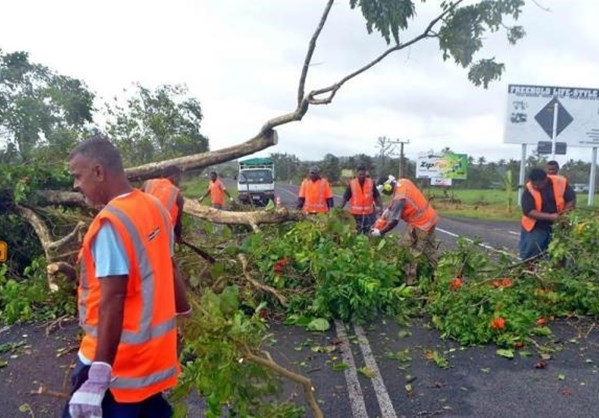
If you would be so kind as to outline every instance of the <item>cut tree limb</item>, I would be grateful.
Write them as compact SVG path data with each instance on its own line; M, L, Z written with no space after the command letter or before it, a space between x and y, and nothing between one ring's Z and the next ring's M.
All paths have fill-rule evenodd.
M302 375L293 372L281 366L271 359L260 356L253 353L248 349L244 349L243 352L244 356L247 360L272 370L278 374L290 380L302 385L306 399L312 413L315 418L323 418L324 416L318 404L315 394L315 389L310 379Z
M253 286L259 290L266 292L270 294L276 298L282 306L286 308L288 305L287 299L282 295L275 289L252 278L247 269L248 264L247 259L243 254L238 254L238 259L241 261L243 274L247 281Z
M298 211L290 211L283 207L274 209L273 211L268 211L264 210L252 212L236 212L226 211L204 206L193 200L189 199L184 199L184 212L211 222L221 224L238 224L251 226L254 230L258 230L258 225L265 224L276 224L288 221L297 221L305 219L306 215L302 212Z

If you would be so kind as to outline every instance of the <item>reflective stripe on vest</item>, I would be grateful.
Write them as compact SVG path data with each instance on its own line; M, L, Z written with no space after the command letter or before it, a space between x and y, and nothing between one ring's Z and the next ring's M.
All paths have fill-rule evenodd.
M551 179L556 207L558 213L563 213L565 206L565 202L564 197L567 181L565 177L557 175L548 175L547 177ZM541 212L542 210L542 198L541 193L533 188L531 182L527 182L526 186L533 199L536 211ZM524 229L530 233L536 224L536 219L523 215L521 219L521 224Z
M325 195L326 184L325 184L324 180L320 179L316 182L312 182L311 180L304 180L305 184L303 187L305 195L305 200L303 210L308 213L317 212L325 212L329 209L326 204ZM314 194L314 183L319 183L317 192L319 193L316 197Z
M398 181L394 195L392 200L405 200L407 208L411 209L413 212L406 215L406 217L402 216L405 222L416 228L426 231L428 231L438 223L439 218L435 211L427 200L412 182L406 179L402 179ZM401 192L402 189L406 189L406 193ZM416 199L417 199L421 202L419 203Z
M122 223L126 229L132 241L136 258L140 270L142 291L141 292L144 302L142 305L142 313L140 319L139 328L137 332L123 330L120 342L128 344L140 344L165 334L176 328L176 321L174 317L157 325L151 326L152 318L154 310L154 298L155 276L142 244L142 240L137 230L127 215L119 209L112 206L106 206L104 210L116 216ZM87 272L85 268L85 263L82 263L81 287L83 291L81 299L79 303L81 325L84 330L93 337L97 339L97 327L87 324L85 321L87 317L87 307L85 302L87 298L89 290L89 285L87 281ZM169 224L166 220L167 216L162 209L161 212L165 225Z
M373 180L365 177L363 189L361 186L358 179L354 179L350 181L351 198L350 199L350 213L354 215L371 215L374 211Z
M142 387L146 387L159 382L163 381L176 375L178 371L176 367L173 367L168 369L151 374L143 377L135 378L125 378L119 377L112 382L110 386L111 388L124 389L129 389Z

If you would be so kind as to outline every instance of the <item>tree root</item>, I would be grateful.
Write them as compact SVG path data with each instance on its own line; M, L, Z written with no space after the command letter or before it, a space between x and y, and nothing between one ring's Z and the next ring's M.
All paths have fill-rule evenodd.
M323 418L324 416L320 409L316 398L314 394L315 393L315 389L310 379L302 375L293 372L283 367L270 358L265 358L252 353L249 349L243 349L243 355L247 360L267 368L284 377L303 386L305 398L312 413L315 418Z
M243 254L238 254L238 258L241 262L244 276L247 281L256 288L262 291L269 293L275 297L283 307L287 307L288 305L287 299L282 295L275 289L252 278L247 269L248 264L247 259Z

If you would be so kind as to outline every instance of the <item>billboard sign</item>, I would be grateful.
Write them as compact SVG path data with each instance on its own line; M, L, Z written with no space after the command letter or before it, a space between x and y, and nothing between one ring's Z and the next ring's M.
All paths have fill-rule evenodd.
M466 179L467 175L468 159L467 154L441 153L428 152L419 154L417 162L416 178L433 178L456 179Z
M599 147L599 89L528 85L510 85L508 87L508 104L504 142L518 144L536 144L540 141L553 140L554 120L557 122L555 127L556 141L562 142L573 147ZM553 113L557 104L557 119Z

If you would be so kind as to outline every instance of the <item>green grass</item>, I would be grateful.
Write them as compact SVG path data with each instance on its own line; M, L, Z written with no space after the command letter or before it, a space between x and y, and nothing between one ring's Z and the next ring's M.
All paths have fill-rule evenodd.
M209 182L208 178L201 177L197 177L191 180L187 179L181 181L180 186L181 191L186 198L195 199L200 197L207 191ZM237 190L236 187L227 189L232 197L236 198L237 194ZM206 200L204 202L208 204L209 200Z

